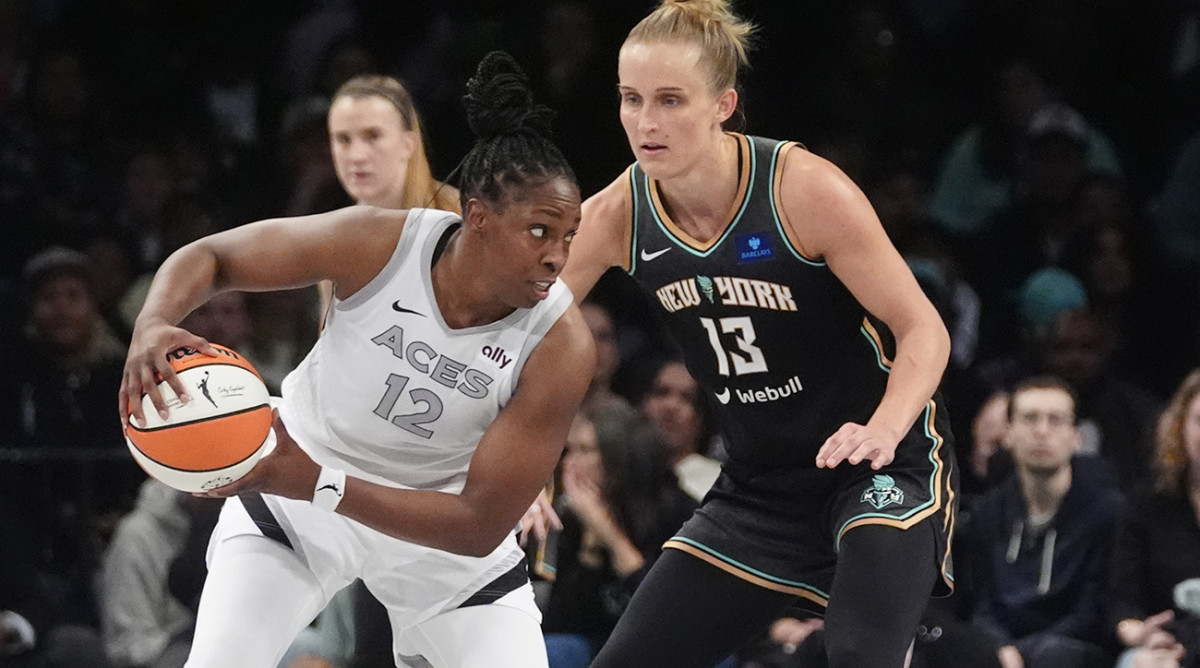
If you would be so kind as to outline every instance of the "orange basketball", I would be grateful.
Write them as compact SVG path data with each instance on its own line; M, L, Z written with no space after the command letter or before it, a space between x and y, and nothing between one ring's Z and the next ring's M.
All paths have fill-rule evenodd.
M261 456L271 430L272 417L267 388L250 362L232 349L214 344L220 355L209 356L190 348L181 348L168 354L169 363L189 390L190 402L184 405L164 380L158 386L170 414L164 421L147 396L142 399L146 425L140 426L131 421L125 432L127 444L134 458L149 475L174 488L189 492L205 491L233 482L247 473Z

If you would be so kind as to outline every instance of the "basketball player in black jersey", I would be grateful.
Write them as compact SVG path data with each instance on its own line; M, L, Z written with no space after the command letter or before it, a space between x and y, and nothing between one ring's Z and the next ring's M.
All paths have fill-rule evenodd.
M727 133L721 126L737 109L736 76L751 27L731 12L726 0L668 0L633 29L619 53L620 115L637 163L586 203L575 250L563 276L581 300L609 266L623 266L659 301L694 377L711 393L726 415L729 461L703 505L667 546L593 667L713 666L797 602L825 615L826 653L832 667L901 668L930 594L950 591L949 544L953 528L955 467L945 413L935 395L950 349L944 324L887 238L866 197L838 168L793 143Z

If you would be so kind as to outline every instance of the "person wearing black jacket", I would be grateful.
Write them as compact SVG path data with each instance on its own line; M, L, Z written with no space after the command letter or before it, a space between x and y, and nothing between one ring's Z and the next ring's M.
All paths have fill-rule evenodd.
M1156 473L1154 487L1136 496L1120 522L1110 581L1109 627L1127 649L1121 658L1118 667L1143 666L1170 668L1200 666L1200 545L1200 370L1194 370L1183 380L1158 422L1155 464Z
M995 637L1002 665L1018 665L1016 653L1027 668L1100 666L1112 661L1103 649L1104 627L1101 606L1121 497L1109 478L1083 460L1072 461L1081 441L1075 421L1075 393L1063 380L1041 375L1021 382L1012 393L1008 411L1009 426L1004 442L1015 464L1015 475L983 499L973 515L968 536L968 553L973 565L976 600L973 622Z

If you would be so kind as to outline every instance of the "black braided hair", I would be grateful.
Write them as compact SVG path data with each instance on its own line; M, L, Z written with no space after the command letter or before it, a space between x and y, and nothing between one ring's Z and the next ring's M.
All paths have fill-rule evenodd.
M461 164L460 181L461 203L465 212L468 199L475 197L500 205L507 197L520 198L519 188L533 184L538 184L561 176L577 184L576 176L552 138L550 123L554 112L547 107L534 104L527 77L513 57L506 52L495 51L486 55L480 63L475 74L468 82L464 103L470 128L476 136L476 143Z

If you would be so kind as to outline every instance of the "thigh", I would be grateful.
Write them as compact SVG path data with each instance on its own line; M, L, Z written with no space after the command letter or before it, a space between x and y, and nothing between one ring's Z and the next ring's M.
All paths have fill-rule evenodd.
M397 640L397 665L428 666L439 668L547 668L547 655L531 586L527 585L492 603L449 610L402 631Z
M795 600L797 596L761 587L680 550L665 549L636 592L609 639L593 663L593 668L701 668L715 665L763 630Z
M932 520L927 519L905 530L881 525L866 525L850 531L843 537L825 620L825 638L831 668L874 666L882 668L899 668L904 665L904 657L913 641L920 618L926 608L940 572Z
M186 668L275 668L287 648L300 631L310 623L327 601L320 584L295 552L274 540L260 536L242 535L224 540L214 546L209 571L201 597L192 649Z

